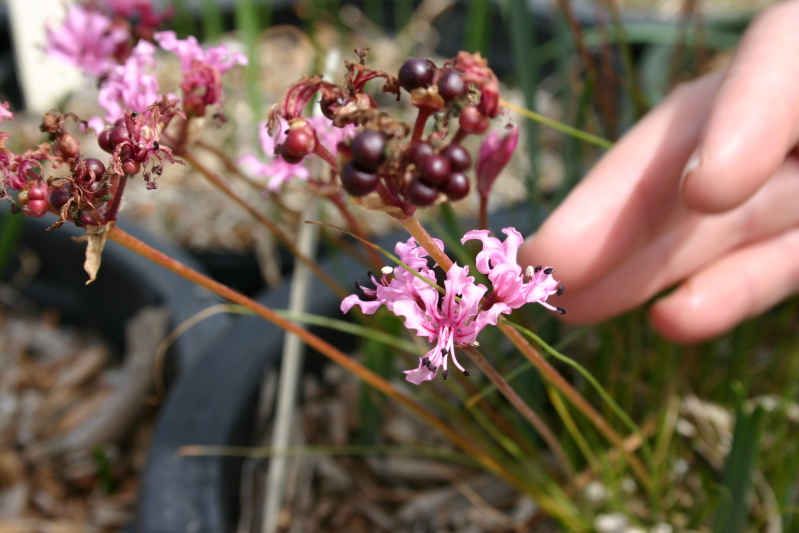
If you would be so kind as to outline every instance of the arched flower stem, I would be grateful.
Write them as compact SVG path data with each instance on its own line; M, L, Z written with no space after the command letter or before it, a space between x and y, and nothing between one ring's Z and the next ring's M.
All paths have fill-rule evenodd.
M365 383L406 407L445 436L456 445L471 455L487 469L501 477L520 490L530 493L530 485L517 477L496 460L434 415L429 409L393 386L385 379L362 365L354 359L317 336L296 324L278 315L272 310L261 304L181 263L130 235L115 225L106 233L109 239L139 254L153 262L231 302L242 306L287 332L297 335L306 344L324 355L340 366L362 379Z

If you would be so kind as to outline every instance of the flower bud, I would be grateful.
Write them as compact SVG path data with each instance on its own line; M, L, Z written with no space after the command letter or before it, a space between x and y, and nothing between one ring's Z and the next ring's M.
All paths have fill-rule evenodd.
M475 167L477 182L477 190L482 197L487 197L494 182L501 171L508 163L518 143L519 133L518 127L512 126L502 138L497 130L492 130L483 141L480 149Z

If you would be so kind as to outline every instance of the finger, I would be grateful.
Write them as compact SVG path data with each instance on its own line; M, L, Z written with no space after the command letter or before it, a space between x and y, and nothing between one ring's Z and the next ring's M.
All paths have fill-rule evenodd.
M604 276L649 240L669 211L679 206L678 185L682 169L691 152L695 149L708 109L722 76L716 73L681 87L633 128L594 168L526 243L520 248L519 261L522 266L542 264L554 265L570 291L579 290Z
M649 243L603 279L580 291L572 291L566 284L566 294L555 304L567 310L566 320L580 323L595 322L621 313L645 302L661 291L701 270L738 247L782 232L799 224L799 211L794 207L799 196L799 164L790 159L762 190L737 209L718 215L706 215L684 208L683 213L675 213L659 234L655 235Z
M799 0L776 4L758 16L747 31L719 90L700 142L701 147L688 164L682 187L684 200L689 207L707 212L721 212L732 208L746 200L772 175L799 140L799 74L799 34L796 30L796 21L799 17Z
M662 335L679 342L696 342L722 334L744 320L768 309L787 296L799 290L799 227L771 238L746 246L710 265L687 280L674 292L656 303L651 309L650 316L655 327Z

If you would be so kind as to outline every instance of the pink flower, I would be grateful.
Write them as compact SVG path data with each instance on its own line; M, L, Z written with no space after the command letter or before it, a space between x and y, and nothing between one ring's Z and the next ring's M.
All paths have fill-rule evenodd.
M477 183L477 190L482 197L487 197L494 182L500 173L509 162L518 144L519 132L518 127L512 126L502 138L496 130L491 130L483 141L480 149L475 167L475 171Z
M13 120L14 114L10 110L10 105L7 101L5 102L0 102L0 123L7 119L8 120Z
M248 61L244 55L230 51L224 44L203 49L195 37L191 36L184 40L179 40L174 32L166 31L155 33L154 38L162 48L177 55L181 62L184 79L180 86L184 93L184 109L197 116L203 116L205 107L211 105L222 103L224 97L220 75L237 65L247 65Z
M405 317L405 326L416 331L418 336L427 336L429 341L436 342L435 347L422 357L417 368L404 372L408 381L417 385L434 378L439 367L442 368L442 376L446 379L448 372L448 361L449 357L457 368L468 375L466 369L456 360L455 353L456 346L473 344L479 332L488 324L495 324L498 314L480 311L481 300L487 289L482 285L475 285L474 278L468 275L468 267L461 267L455 263L449 270L444 284L446 293L441 297L436 289L428 285L419 300L404 295L393 302L392 311L395 315Z
M106 110L105 121L111 123L124 117L126 108L138 112L143 112L159 99L159 86L154 73L155 69L155 46L146 41L139 41L124 64L113 67L110 71L99 92L99 103Z
M489 230L475 230L467 232L461 241L480 240L483 244L483 248L476 258L477 271L487 275L492 284L493 292L487 297L486 302L508 307L502 313L507 313L527 303L538 303L549 309L563 314L566 310L550 305L546 301L549 296L562 294L564 289L552 276L554 269L550 267L527 267L523 275L522 267L517 264L517 251L523 240L521 234L512 227L501 230L507 236L504 242L489 235Z
M242 156L239 160L240 164L245 165L254 176L267 178L266 192L278 192L283 184L293 179L308 180L311 174L303 161L296 163L289 163L282 157L276 155L279 145L285 141L288 125L285 120L280 119L279 127L274 136L269 134L264 121L259 124L259 138L262 151L271 160L267 163L262 163L257 156L249 154ZM331 152L335 156L337 143L355 134L355 127L351 125L341 128L334 127L329 119L320 116L306 120L315 130L319 139Z
M395 268L391 279L392 269L385 269L381 280L372 279L376 286L375 290L360 286L367 300L362 300L355 294L342 300L341 310L346 313L357 304L364 313L372 314L383 305L394 314L405 318L404 326L417 332L418 336L426 337L436 345L421 358L416 369L405 371L407 381L417 385L434 378L438 369L442 367L442 376L446 379L448 375L448 364L450 357L455 367L468 375L466 370L455 358L455 348L473 344L478 334L485 326L496 324L499 315L506 307L494 305L487 309L482 309L483 297L488 289L484 285L474 283L474 278L468 275L468 268L455 264L449 269L444 285L445 292L442 296L437 289L404 268ZM435 274L427 265L427 252L411 238L405 243L398 243L395 250L402 261L425 278L435 283ZM436 245L443 249L442 243L436 240Z
M46 30L47 42L45 46L45 52L52 57L72 64L92 76L99 77L105 74L115 63L113 55L119 45L127 41L129 37L127 31L119 27L113 26L111 20L100 13L78 6L69 8L66 19L61 27L54 29L48 26Z

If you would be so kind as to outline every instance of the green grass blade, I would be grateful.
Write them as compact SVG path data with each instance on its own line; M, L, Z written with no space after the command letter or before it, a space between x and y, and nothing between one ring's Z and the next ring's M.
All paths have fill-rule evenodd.
M203 35L203 40L210 43L218 42L223 32L223 17L220 3L216 0L202 0L201 5L201 16Z
M737 533L747 529L746 518L748 514L747 498L752 488L752 473L757 463L765 411L759 406L748 412L745 405L746 400L742 385L738 384L732 388L736 398L736 420L731 448L726 460L722 483L726 497L720 505L714 521L712 530L716 533Z

